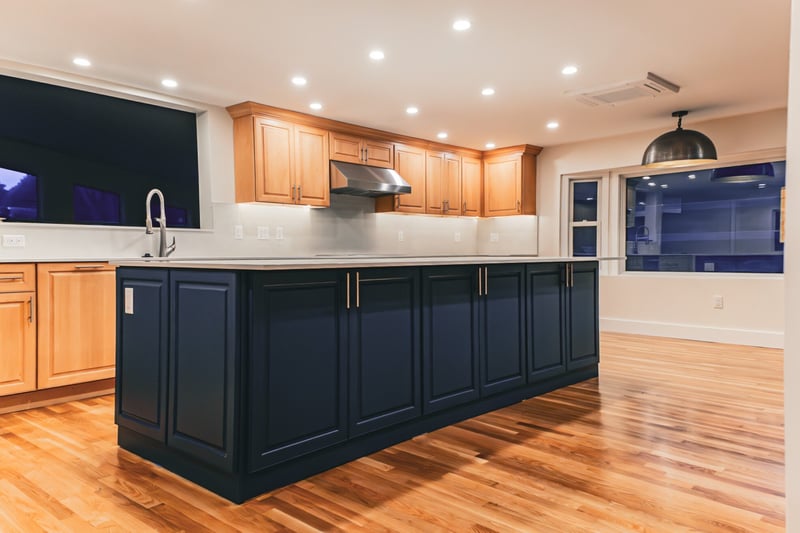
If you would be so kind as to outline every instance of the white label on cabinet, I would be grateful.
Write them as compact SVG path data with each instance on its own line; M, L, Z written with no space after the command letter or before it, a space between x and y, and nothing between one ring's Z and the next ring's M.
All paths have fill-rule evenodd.
M124 310L125 314L134 314L134 294L133 287L126 287L124 290Z

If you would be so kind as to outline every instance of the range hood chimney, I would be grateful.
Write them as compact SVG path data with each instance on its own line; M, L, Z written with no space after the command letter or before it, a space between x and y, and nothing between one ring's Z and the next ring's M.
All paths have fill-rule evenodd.
M394 194L410 194L411 186L395 171L391 169L335 161L331 161L331 193L373 197Z

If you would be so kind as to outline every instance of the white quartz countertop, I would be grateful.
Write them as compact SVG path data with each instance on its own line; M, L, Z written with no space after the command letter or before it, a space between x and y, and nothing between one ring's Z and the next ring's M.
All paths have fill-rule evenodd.
M481 255L459 256L409 256L358 254L321 254L308 257L214 258L155 258L127 260L111 260L110 262L118 266L141 267L158 267L200 269L246 270L282 270L305 269L386 267L480 264L540 263L563 262L588 262L602 260L625 259L620 257L545 257L525 255Z

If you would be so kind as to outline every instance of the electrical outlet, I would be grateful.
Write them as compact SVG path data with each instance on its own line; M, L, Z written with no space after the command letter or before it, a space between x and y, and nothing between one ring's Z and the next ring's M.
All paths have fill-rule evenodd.
M400 242L404 241L404 234L403 230L398 230L397 237L398 241Z
M722 295L714 295L712 299L713 301L713 308L716 309L723 309L724 307L724 300Z
M4 234L2 239L2 243L3 247L26 247L26 239L24 235L16 235Z
M241 225L234 225L234 239L243 239L244 237L243 226Z
M499 234L496 232L491 232L490 234L489 241L492 242L498 242L499 240Z
M257 229L257 239L262 240L266 240L270 239L269 228L268 226L258 226Z
M454 242L461 242L461 233L459 232L454 232Z
M280 240L284 239L284 230L283 226L277 226L275 229L275 239Z

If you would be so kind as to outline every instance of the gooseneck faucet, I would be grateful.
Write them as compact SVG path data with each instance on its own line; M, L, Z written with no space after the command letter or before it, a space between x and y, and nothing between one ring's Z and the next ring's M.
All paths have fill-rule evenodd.
M160 205L160 216L156 219L159 224L160 235L158 257L166 257L175 251L176 245L175 237L173 237L171 245L167 245L166 225L165 204L163 193L159 189L155 188L150 190L146 198L146 217L145 221L146 229L146 234L153 234L153 228L151 216L151 201L153 196L157 195Z

